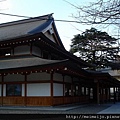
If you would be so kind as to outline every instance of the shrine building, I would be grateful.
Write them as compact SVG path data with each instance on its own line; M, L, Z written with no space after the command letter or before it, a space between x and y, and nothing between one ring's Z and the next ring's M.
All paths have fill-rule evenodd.
M16 21L0 24L0 105L3 106L9 105L12 106L50 106L68 104L77 103L81 103L79 104L94 102L98 104L110 101L111 97L110 88L113 88L113 98L115 101L115 92L120 88L120 82L109 74L105 73L87 70L87 69L93 65L87 63L74 55L68 52L65 48L59 36L52 13L47 15Z

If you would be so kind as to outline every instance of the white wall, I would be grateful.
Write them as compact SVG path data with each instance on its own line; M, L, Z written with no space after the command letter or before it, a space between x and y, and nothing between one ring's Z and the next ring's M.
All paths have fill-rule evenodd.
M25 45L23 46L18 46L15 48L14 49L14 55L29 54L30 54L30 46Z
M25 86L26 85L22 84L22 96L25 96L24 92L25 94Z
M27 84L27 96L50 96L50 90L51 92L50 87L50 83L37 83L33 84Z
M4 82L8 82L17 81L24 81L25 79L24 75L18 74L9 74L6 76L4 76Z
M55 43L56 43L54 38L52 34L51 35L48 31L44 33L46 37L47 37L52 41Z
M54 83L53 86L53 96L63 96L63 84Z
M59 81L63 82L63 78L62 74L55 73L53 76L53 80L58 81Z
M4 84L3 87L3 96L6 96L6 84Z
M50 80L50 74L45 72L43 73L33 73L27 76L27 81L31 81L40 80Z
M72 83L72 78L69 76L65 76L64 78L64 82L67 82Z

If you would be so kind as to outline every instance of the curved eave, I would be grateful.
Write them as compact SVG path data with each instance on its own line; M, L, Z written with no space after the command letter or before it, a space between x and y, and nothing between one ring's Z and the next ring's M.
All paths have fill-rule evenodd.
M27 57L25 58L18 58L14 59L16 58L12 59L7 60L9 59L4 60L6 59L2 60L0 60L0 65L1 63L0 67L0 71L4 70L17 69L21 69L28 68L37 67L49 65L53 65L63 63L68 62L67 58L66 60L50 60L44 59L37 57Z
M21 36L7 40L8 41L1 41L0 43L2 44L10 42L27 41L25 40L31 41L35 39L36 41L40 41L37 39L40 38L46 43L48 43L45 45L51 45L49 46L51 50L52 49L59 53L65 57L67 58L65 59L69 59L82 67L93 67L91 64L87 63L84 61L80 59L74 55L65 50L63 47L59 46L53 42L48 38L41 32L42 33L39 33L32 35Z
M61 47L56 45L56 44L49 40L49 38L48 38L42 33L40 33L42 39L46 40L46 42L50 44L50 46L51 44L53 48L57 51L61 53L67 57L69 59L79 64L80 66L85 67L92 67L94 66L80 59L76 56L67 51Z
M53 27L58 40L61 47L65 49L64 45L63 44L59 35L56 27L55 22L53 22Z

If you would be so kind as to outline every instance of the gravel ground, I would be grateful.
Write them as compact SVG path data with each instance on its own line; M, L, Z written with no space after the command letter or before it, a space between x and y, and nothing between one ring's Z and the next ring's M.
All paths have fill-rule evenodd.
M7 120L17 120L15 119L24 120L31 120L29 119L36 120L41 120L39 119L45 120L50 119L54 120L58 119L56 120L66 119L66 116L69 117L69 115L85 114L96 114L101 111L111 106L111 104L106 104L98 105L93 104L89 105L82 107L66 111L57 111L49 110L51 111L45 110L26 110L10 109L12 110L8 109L4 109L6 108L2 109L0 107L0 120L3 120L3 118ZM69 120L71 120L70 118Z

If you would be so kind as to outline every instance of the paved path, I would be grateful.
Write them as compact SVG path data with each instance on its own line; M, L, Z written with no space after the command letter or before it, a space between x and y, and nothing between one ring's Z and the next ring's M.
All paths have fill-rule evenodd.
M82 104L84 105L76 104L72 104L68 105L64 105L47 107L30 107L16 106L18 107L12 106L1 106L0 109L0 114L96 114L101 111L105 109L106 109L112 105L113 104L103 104L99 105L95 104Z
M10 119L15 120L19 118L19 120L41 120L39 119L46 120L50 119L55 120L66 120L66 114L67 116L67 117L71 115L73 118L73 115L78 114L94 114L92 115L99 114L120 114L120 102L115 104L111 103L103 104L99 105L95 104L90 104L80 105L78 104L57 106L51 107L24 107L20 106L16 107L11 106L1 106L0 109L0 120L5 120L3 119L12 120ZM107 116L110 117L112 116Z
M52 106L47 106L49 107L45 106L46 107L42 106L37 107L36 105L36 107L32 106L33 107L26 106L28 107L24 106L2 106L1 105L0 110L30 110L35 111L33 110L38 111L67 111L79 108L81 108L89 105L87 104L82 104L84 105L78 104L69 104L67 105Z
M99 114L120 114L120 102L118 102L114 104L106 109L105 109L101 111L97 113Z

